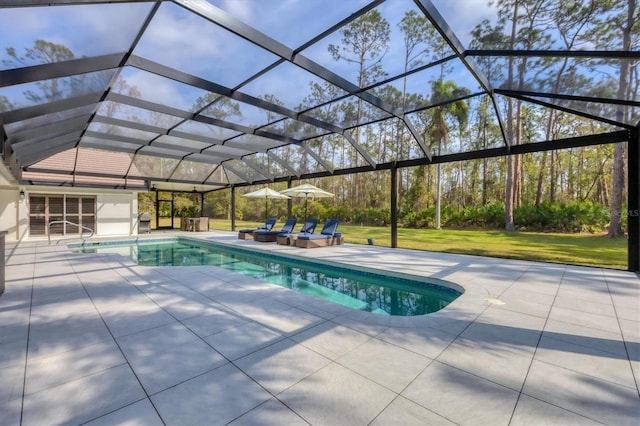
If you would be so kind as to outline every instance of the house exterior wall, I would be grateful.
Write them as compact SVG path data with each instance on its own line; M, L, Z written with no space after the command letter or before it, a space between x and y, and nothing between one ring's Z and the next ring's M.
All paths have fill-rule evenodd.
M89 196L96 196L96 236L121 236L138 235L138 209L137 192L129 191L88 190L77 188L58 188L29 186L29 187L0 188L0 230L7 231L6 241L17 241L29 238L29 194ZM20 188L25 191L25 200L19 199ZM42 239L42 236L32 238Z
M119 193L117 194L97 194L97 235L105 236L114 235L128 235L137 234L137 194L125 193Z
M5 238L8 241L14 241L18 238L19 220L19 189L0 189L0 231L7 231Z

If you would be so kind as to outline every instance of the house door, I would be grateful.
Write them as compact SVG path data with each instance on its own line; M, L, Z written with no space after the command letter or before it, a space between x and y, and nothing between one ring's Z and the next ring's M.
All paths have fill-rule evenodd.
M156 229L173 229L174 225L173 219L174 213L174 200L173 193L159 191L157 194L156 211Z

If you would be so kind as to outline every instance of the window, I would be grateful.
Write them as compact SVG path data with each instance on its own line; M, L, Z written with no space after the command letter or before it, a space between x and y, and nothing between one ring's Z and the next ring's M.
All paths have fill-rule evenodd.
M68 195L30 195L29 232L31 236L39 236L54 235L58 236L71 235L81 235L83 226L96 231L96 197ZM72 222L70 223L64 223L63 221ZM54 223L48 226L52 222L60 222Z

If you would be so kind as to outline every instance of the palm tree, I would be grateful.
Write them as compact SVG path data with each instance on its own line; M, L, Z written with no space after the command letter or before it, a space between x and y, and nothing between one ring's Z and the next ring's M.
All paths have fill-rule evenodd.
M449 126L446 121L448 117L455 119L461 132L468 120L469 107L466 101L460 100L435 107L430 110L431 115L430 125L428 131L432 141L437 141L437 151L436 155L441 155L443 144L445 148L449 141ZM440 80L431 81L431 93L430 104L435 105L453 99L458 99L469 94L468 89L459 87L453 82ZM436 195L436 229L440 229L440 209L441 187L441 168L439 162L437 168Z

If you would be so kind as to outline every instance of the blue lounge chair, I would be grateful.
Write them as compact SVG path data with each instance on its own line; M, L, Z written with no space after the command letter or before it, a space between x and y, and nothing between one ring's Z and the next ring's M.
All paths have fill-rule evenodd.
M296 242L296 247L308 248L319 247L343 243L341 234L337 233L337 230L339 222L337 219L327 219L320 234L314 234L304 233L298 234Z
M256 229L243 229L239 231L238 236L239 239L250 240L254 239L254 232L260 230L264 230L271 231L273 227L277 222L277 218L268 218L265 223L265 225L261 226Z
M307 219L300 230L300 234L313 234L317 225L318 221L319 220L311 218L312 219ZM299 234L292 232L284 233L286 232L282 232L277 235L276 242L281 245L291 245L291 237Z
M279 230L273 230L259 229L253 233L255 241L264 242L276 242L277 236L282 233L286 234L292 232L297 222L297 218L289 218L285 223L283 227Z

